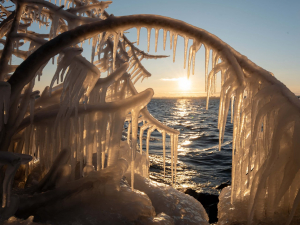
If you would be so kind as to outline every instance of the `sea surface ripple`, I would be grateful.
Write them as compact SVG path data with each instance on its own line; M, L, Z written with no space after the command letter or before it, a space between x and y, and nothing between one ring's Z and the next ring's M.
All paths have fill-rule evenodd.
M157 119L164 124L180 132L178 143L178 157L176 182L173 186L178 189L184 189L191 188L199 192L206 192L215 194L219 191L214 188L222 183L232 180L231 179L232 138L233 125L230 120L230 111L227 121L223 144L220 152L218 145L219 141L218 120L219 99L211 99L209 105L209 109L206 111L206 98L191 99L152 99L148 106L149 112ZM150 168L150 178L159 182L171 184L170 149L170 139L167 135L166 144L167 155L166 164L166 173L164 177L163 168L162 136L158 131L154 131L151 136L149 149L151 165ZM144 140L143 148L146 148Z

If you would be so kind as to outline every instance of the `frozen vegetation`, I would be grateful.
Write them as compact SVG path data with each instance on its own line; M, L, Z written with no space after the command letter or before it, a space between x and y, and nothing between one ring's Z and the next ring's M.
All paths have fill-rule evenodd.
M148 33L148 51L150 44L150 33L154 28L156 50L159 31L163 31L163 44L165 49L168 34L174 62L178 36L184 37L184 63L189 75L194 73L195 57L200 48L205 48L205 86L207 93L207 108L209 104L209 96L216 91L216 77L220 74L222 87L220 101L218 126L220 132L219 141L221 147L227 115L230 107L233 114L233 135L232 186L223 190L220 196L219 213L219 224L298 224L300 220L298 207L300 199L300 158L299 154L300 138L299 99L269 72L259 67L215 36L206 31L174 19L153 15L136 15L117 17L107 14L105 10L111 2L98 2L94 0L71 0L60 1L15 0L12 9L1 4L0 42L2 46L0 64L0 141L1 197L0 222L6 224L100 224L208 224L206 212L198 201L168 186L156 183L148 179L149 162L148 161L150 133L157 129L163 137L162 151L165 158L166 147L165 136L170 135L172 178L176 182L177 145L179 132L164 125L151 116L146 107L153 95L153 89L148 89L138 93L134 86L136 82L152 75L141 64L142 59L155 59L165 57L160 55L150 55L140 50L123 34L125 30L137 28L137 45L141 27L146 28ZM43 74L43 69L50 60L56 65L52 81L40 94L33 87ZM88 39L91 46L91 59L83 58L81 44ZM49 28L47 33L36 33L31 27L34 22ZM11 65L12 57L23 61L18 65ZM128 128L125 141L123 131L124 125ZM146 144L141 136L147 131ZM188 40L194 42L188 50ZM146 145L146 152L142 151L141 145ZM209 72L209 63L213 66Z

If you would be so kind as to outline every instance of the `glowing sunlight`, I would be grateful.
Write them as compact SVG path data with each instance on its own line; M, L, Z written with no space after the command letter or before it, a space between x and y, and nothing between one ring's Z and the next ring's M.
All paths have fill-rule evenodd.
M180 89L185 91L190 90L191 84L191 80L189 80L185 77L180 78L178 80L178 84Z

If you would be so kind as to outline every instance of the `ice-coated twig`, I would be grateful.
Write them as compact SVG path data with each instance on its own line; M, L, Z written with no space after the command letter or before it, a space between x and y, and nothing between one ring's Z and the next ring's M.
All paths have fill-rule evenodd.
M32 160L32 157L28 155L0 151L0 165L6 165L7 167L5 174L3 183L2 198L2 208L7 207L9 207L10 203L11 187L14 176L17 170L21 164L25 164Z
M6 42L3 51L1 55L0 62L0 69L1 67L0 74L0 81L3 81L6 74L6 68L11 57L13 49L13 40L12 36L17 33L19 25L20 18L22 14L22 9L23 11L24 4L17 4L16 9L16 13L15 13L9 33L7 35Z

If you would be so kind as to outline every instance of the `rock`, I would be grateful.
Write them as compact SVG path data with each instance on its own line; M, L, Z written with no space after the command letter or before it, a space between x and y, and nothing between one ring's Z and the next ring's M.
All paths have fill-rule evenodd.
M226 187L231 185L230 181L229 180L215 187L215 189L221 190Z
M206 193L199 193L192 189L187 189L184 193L194 197L196 199L202 204L206 211L209 217L209 223L217 222L218 220L218 216L217 218L218 212L217 206L219 201L218 196L219 195L217 195Z
M213 223L218 222L218 203L215 203L208 206L208 207L209 223Z

